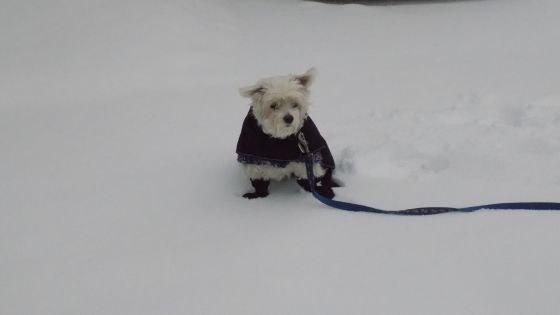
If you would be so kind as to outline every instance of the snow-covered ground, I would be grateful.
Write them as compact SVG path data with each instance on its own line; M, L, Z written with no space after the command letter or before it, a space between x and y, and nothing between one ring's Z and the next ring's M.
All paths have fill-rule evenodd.
M326 208L292 183L274 184L269 199L247 201L240 196L250 188L235 161L235 144L248 103L236 90L265 76L304 71L314 65L320 73L313 88L311 114L330 145L339 167L337 176L347 186L337 189L338 198L391 209L426 205L458 206L507 201L560 201L560 2L553 0L414 1L340 5L298 0L121 0L0 0L0 314L556 314L560 313L560 213L490 212L411 218L350 213Z

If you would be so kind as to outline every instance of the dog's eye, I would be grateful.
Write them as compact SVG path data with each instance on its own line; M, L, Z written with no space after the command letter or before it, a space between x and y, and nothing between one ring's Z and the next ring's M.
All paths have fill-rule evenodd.
M292 108L298 108L299 106L299 104L297 103L293 103L292 106Z
M278 109L278 104L274 103L270 105L270 108L274 110Z

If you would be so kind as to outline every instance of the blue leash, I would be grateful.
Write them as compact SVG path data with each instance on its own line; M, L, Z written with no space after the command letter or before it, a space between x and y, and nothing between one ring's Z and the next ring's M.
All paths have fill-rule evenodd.
M313 172L313 161L304 134L299 132L298 137L300 150L305 154L305 160L307 176L310 189L314 197L321 202L326 205L337 209L356 212L364 212L395 215L410 216L432 215L445 213L458 212L468 213L484 209L493 210L520 210L543 211L560 211L560 203L550 202L524 202L506 203L488 204L461 208L443 207L423 207L392 211L375 208L363 205L340 201L327 198L319 194L315 189L315 178Z

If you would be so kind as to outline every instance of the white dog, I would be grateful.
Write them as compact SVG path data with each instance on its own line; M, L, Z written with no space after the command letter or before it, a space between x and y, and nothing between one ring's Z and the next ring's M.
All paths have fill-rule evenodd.
M252 99L251 108L244 121L241 133L237 146L238 161L243 165L245 172L250 179L255 191L243 196L250 199L268 196L269 180L280 180L293 176L297 179L297 183L306 190L310 192L304 160L304 154L299 150L297 135L301 132L307 140L313 159L314 176L318 179L314 187L316 191L329 198L335 197L332 187L338 187L332 180L332 175L335 165L332 155L326 143L308 114L309 102L309 87L313 81L315 74L314 68L301 75L292 75L280 76L262 79L254 85L240 89L241 95Z

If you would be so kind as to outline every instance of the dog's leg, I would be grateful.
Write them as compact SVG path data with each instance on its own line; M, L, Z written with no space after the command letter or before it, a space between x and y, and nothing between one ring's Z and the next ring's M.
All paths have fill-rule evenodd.
M252 186L255 188L255 192L247 193L242 196L248 199L262 198L268 196L269 193L268 188L270 182L269 180L259 179L251 179Z
M314 188L319 194L325 197L330 199L334 198L335 194L331 186L327 185L332 182L331 179L327 178L321 178L320 180L315 183ZM298 185L302 187L305 191L310 192L312 192L311 191L308 180L306 179L297 179L297 181ZM318 185L319 182L322 185ZM322 180L325 179L325 181ZM327 184L325 184L326 181Z
M332 199L335 195L331 185L333 184L332 177L332 169L324 169L318 164L314 164L314 175L320 174L319 175L313 184L313 189L321 195L327 198ZM301 163L296 166L294 175L297 177L297 183L305 190L309 192L311 191L307 177L305 164Z
M324 185L321 181L321 186L317 185L317 182L314 186L315 191L316 191L321 195L330 199L334 198L335 194L331 187ZM306 179L297 179L297 183L307 192L311 192L311 191L308 180Z
M309 185L309 181L306 179L297 179L297 184L305 190L305 191L310 192L311 192L310 186Z
M319 194L330 199L334 198L335 194L332 188L335 187L339 187L332 179L332 169L328 168L330 169L326 169L326 171L324 175L319 179L320 185L316 185L316 189Z
M331 186L316 186L315 189L319 194L329 199L330 199L334 198L335 194Z
M325 175L320 179L322 186L332 187L333 188L340 187L340 185L334 181L333 182L332 175L333 170L329 168L328 170L327 168Z

